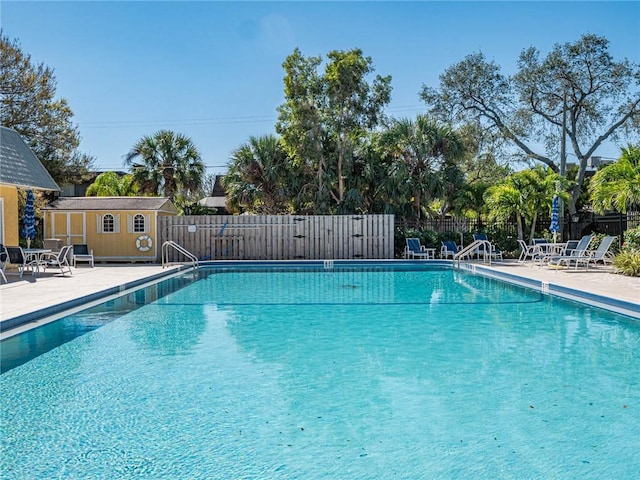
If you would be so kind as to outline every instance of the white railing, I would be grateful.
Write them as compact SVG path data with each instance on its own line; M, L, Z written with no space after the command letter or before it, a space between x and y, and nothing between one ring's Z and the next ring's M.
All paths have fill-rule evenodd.
M198 258L190 252L175 242L170 240L167 240L162 245L162 267L168 266L169 262L168 253L170 247L187 257L193 264L194 268L199 268L199 263Z
M491 266L491 259L493 255L494 247L489 241L485 240L475 240L474 242L468 245L454 255L453 260L457 262L458 266L460 261L466 257L469 258L473 255L483 246L481 253L485 254L484 255L484 261L489 263Z

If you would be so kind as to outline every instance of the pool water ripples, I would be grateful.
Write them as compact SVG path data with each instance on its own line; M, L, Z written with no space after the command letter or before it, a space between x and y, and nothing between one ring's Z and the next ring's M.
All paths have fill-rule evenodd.
M640 469L638 448L640 382L639 325L630 319L480 277L447 270L401 271L352 271L204 272L200 280L159 296L151 290L138 297L139 306L0 375L3 396L1 460L4 479L45 478L222 478L327 479L348 478L628 478Z

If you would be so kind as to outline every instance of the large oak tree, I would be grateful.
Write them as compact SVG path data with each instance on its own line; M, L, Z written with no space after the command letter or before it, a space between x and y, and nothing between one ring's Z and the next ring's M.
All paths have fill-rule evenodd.
M79 151L80 137L78 129L72 122L73 113L66 99L56 97L56 80L53 69L43 64L34 64L30 56L22 51L18 42L10 39L0 31L0 119L3 126L13 129L23 137L37 157L56 181L61 183L78 181L92 165L93 158Z
M566 159L565 144L578 159L579 167L575 185L571 193L570 211L575 213L575 205L582 188L588 160L605 141L637 136L640 129L640 67L626 59L615 61L609 52L608 39L587 33L574 43L556 44L544 58L534 46L525 50L519 56L518 71L512 76L504 75L497 63L487 60L482 53L470 54L463 60L447 69L440 77L439 88L423 86L421 94L431 113L456 122L476 122L501 134L526 158L541 162L559 173Z

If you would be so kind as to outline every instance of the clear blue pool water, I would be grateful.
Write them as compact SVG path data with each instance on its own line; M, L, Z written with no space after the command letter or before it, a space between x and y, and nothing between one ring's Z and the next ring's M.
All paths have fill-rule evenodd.
M282 271L202 271L197 282L185 277L175 278L2 343L4 372L1 376L1 470L3 479L273 479L472 478L476 479L635 478L640 470L640 324L631 319L481 277L445 269L419 270L298 270Z

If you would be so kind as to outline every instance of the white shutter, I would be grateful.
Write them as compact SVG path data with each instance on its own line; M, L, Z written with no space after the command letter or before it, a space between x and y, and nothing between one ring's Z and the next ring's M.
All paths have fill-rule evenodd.
M127 232L129 233L133 233L134 231L133 221L133 217L131 214L127 214Z
M116 214L118 215L114 215L114 233L120 233L120 214Z
M144 233L150 233L151 215L152 214L148 214L144 216L146 217L145 218Z
M98 214L96 214L96 221L97 233L103 233L103 219L102 215Z

